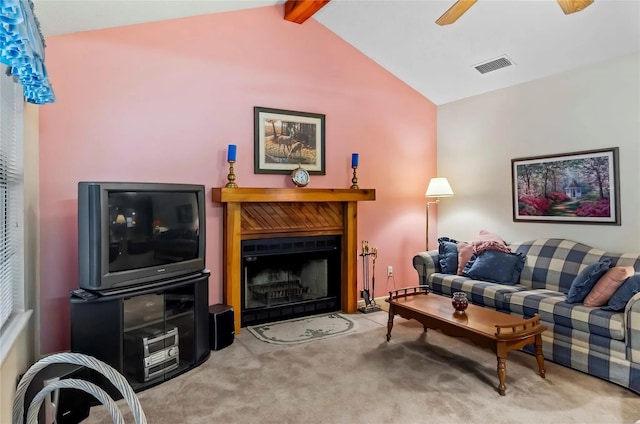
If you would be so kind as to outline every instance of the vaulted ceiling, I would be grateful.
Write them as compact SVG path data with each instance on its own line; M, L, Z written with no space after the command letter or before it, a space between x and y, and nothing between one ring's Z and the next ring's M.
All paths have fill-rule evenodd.
M451 25L442 26L434 23L456 0L342 0L320 1L323 7L301 0L286 7L303 6L294 13L302 22L310 16L436 104L441 104L506 87L640 51L640 0L597 0L580 12L565 15L556 0L479 0ZM35 10L45 36L55 35L153 21L281 4L286 0L233 1L215 0L133 0L123 1L101 0L34 0ZM477 71L475 66L505 56L513 65L483 74Z

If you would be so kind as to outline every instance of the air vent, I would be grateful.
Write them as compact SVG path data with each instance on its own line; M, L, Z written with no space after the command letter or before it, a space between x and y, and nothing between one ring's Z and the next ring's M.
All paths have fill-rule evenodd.
M506 56L501 56L501 57L473 66L477 71L483 74L497 70L503 68L514 65L514 63L511 59Z

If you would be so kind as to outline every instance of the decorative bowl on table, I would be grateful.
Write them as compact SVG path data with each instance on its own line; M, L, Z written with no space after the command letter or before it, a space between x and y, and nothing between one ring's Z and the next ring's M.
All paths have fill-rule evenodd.
M462 292L454 292L453 295L452 300L452 304L455 310L455 312L460 314L464 313L468 306L468 302L466 293Z

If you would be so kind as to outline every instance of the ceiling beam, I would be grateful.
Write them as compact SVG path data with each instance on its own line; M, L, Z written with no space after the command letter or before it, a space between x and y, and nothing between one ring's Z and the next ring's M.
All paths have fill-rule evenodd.
M330 1L331 0L287 0L285 4L285 10L284 19L295 23L302 24Z

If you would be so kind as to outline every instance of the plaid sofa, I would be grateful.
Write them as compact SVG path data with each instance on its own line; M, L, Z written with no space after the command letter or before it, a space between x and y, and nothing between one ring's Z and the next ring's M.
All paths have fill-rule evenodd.
M510 244L511 251L526 254L526 260L517 285L513 286L480 281L461 276L440 273L437 250L417 253L413 259L413 265L418 273L420 284L428 285L432 292L449 296L458 291L465 292L472 303L528 318L538 312L547 329L543 334L543 352L546 359L618 384L640 394L640 292L631 298L623 312L613 312L566 302L566 295L574 278L587 266L605 257L613 258L616 266L632 266L640 273L640 254L610 253L579 243L564 239L550 238ZM531 346L524 349L532 352Z

